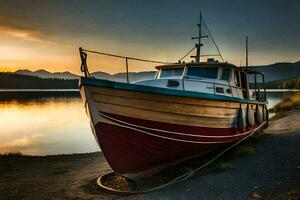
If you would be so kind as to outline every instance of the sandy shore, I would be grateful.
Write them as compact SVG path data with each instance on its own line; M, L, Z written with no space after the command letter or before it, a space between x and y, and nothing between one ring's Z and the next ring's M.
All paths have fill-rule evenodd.
M300 199L300 110L289 113L287 117L271 122L270 126L262 135L258 135L259 142L255 144L255 154L236 158L231 161L233 165L233 169L219 173L208 173L194 177L186 181L172 186L160 191L146 194L131 196L118 196L109 194L102 192L95 188L95 178L104 172L110 169L101 153L35 157L14 157L0 158L0 200L13 199L28 199L32 200L51 199L173 199L250 199L254 198L259 199L278 199L283 198Z

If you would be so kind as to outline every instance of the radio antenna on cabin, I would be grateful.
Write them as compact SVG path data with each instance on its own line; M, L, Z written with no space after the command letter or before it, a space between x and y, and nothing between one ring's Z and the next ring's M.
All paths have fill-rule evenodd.
M197 63L201 62L201 57L217 56L221 58L224 63L224 61L223 57L211 33L202 15L201 11L200 10L199 23L197 24L198 28L198 35L197 37L193 37L190 39L194 40L198 40L198 41L192 49L184 56L178 61L180 61L182 60L188 55L196 48L196 54L195 56L191 56L191 58L195 58L195 62ZM210 37L212 40L218 52L218 54L212 55L201 55L201 47L204 45L201 43L201 39L204 38L208 38L206 37ZM207 35L202 35L202 25L204 25L208 32L209 36Z

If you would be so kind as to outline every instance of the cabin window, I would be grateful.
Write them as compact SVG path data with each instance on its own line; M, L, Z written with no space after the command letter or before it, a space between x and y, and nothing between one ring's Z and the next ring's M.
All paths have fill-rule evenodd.
M230 72L231 70L227 68L223 68L221 79L222 80L230 81L228 80L230 80Z
M187 75L190 76L202 77L205 78L216 79L218 75L218 68L216 67L189 67L187 71Z
M169 77L178 76L182 76L184 68L172 68L170 69L161 69L160 76L158 77L162 78Z
M265 101L266 99L266 93L264 92L265 86L263 74L257 73L255 71L251 71L247 73L247 78L249 85L249 93L250 98L253 98L260 101Z

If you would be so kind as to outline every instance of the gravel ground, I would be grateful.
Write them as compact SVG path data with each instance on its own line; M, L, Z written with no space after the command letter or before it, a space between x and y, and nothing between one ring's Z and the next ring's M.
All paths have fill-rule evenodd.
M261 135L257 136L259 141L254 145L255 153L251 155L235 158L230 161L234 167L229 170L217 173L211 172L196 176L190 179L156 192L131 196L120 196L104 193L95 188L95 178L100 174L110 169L101 153L36 157L20 157L0 158L0 200L13 199L28 199L32 200L39 199L106 199L168 199L172 200L181 199L252 199L300 199L300 130L299 126L300 116L300 111L291 112L287 117L272 122L269 128Z

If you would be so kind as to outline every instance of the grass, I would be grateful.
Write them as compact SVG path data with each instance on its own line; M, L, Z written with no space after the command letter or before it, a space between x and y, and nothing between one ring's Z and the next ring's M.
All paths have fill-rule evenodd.
M230 151L225 154L217 161L216 161L210 165L204 173L208 173L212 172L215 173L219 173L231 170L235 167L234 166L232 162L237 158L244 157L242 156L247 156L255 154L256 151L254 145L261 140L257 139L252 139L248 141L246 142L248 143L241 144L234 148Z
M228 159L233 159L241 157L246 156L254 155L256 152L255 146L256 146L261 142L264 140L264 136L260 135L259 136L253 137L242 143L238 145L230 151L229 150L228 155L227 153Z
M286 112L291 111L295 109L300 109L300 93L297 93L293 95L286 98L281 102L274 106L274 108L270 109L270 112L276 113L275 114L271 119L272 120L276 120L282 118L286 116Z
M300 107L300 93L297 93L293 95L286 98L281 102L275 106L270 111L275 113L280 112L290 111L294 109L299 109Z
M249 144L243 144L239 146L238 146L236 150L233 152L235 155L236 156L245 156L252 155L256 152L254 147Z
M278 112L274 113L276 114L269 120L275 120L285 117L286 115L284 112L280 111Z
M235 159L247 156L254 155L256 152L255 146L263 140L263 137L261 136L259 137L255 137L250 139L246 142L244 142L241 144L240 144L222 156L222 158L214 163L210 166L208 167L207 172L211 172L218 173L231 170L234 168L233 162Z
M232 168L233 170L233 164L231 162L225 161L217 161L219 162L215 162L209 169L209 171L215 173L219 173L231 170Z

